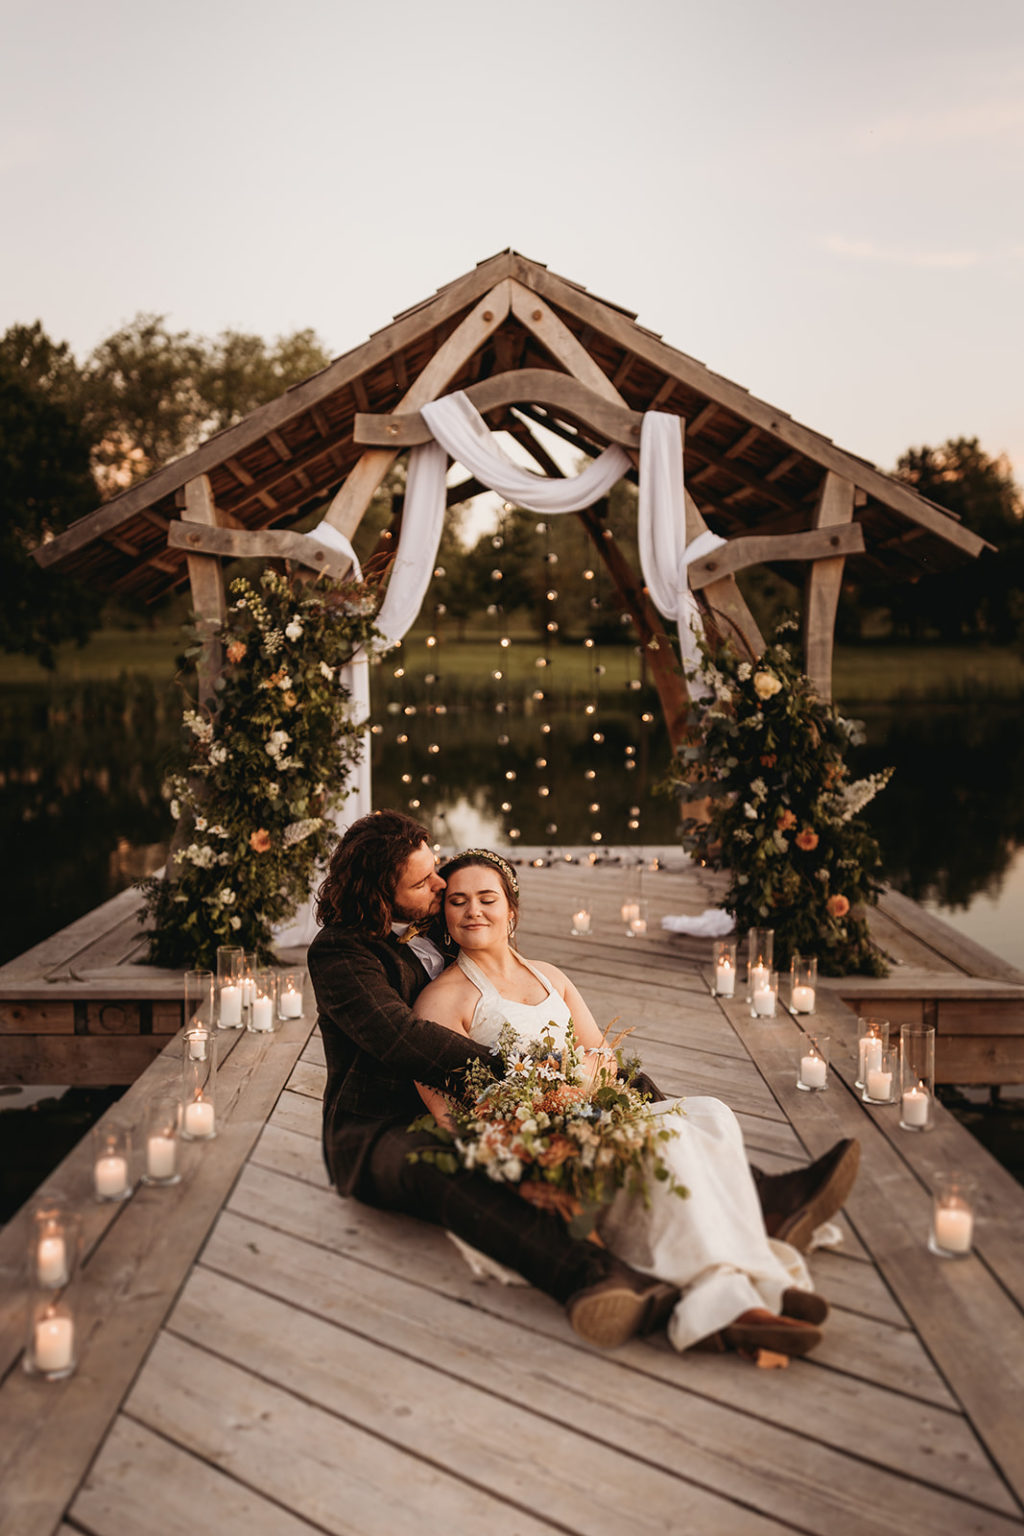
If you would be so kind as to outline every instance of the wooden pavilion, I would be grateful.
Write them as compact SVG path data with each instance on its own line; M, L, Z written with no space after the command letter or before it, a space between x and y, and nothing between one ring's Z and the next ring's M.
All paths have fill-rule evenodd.
M541 425L588 458L617 442L636 460L643 411L677 413L684 440L687 543L708 528L728 544L689 566L689 587L757 652L764 644L735 582L736 570L764 562L803 586L805 670L830 697L834 621L845 570L856 576L883 570L912 580L975 556L987 545L944 509L669 345L627 311L508 249L448 285L312 377L77 522L36 552L36 559L105 589L155 599L190 580L196 614L215 626L224 617L223 559L245 556L285 557L340 576L349 560L294 529L317 509L336 531L350 539L397 454L429 436L419 408L454 390L465 390L493 430L506 429L525 447L543 473L561 473L535 431ZM580 513L644 642L661 633L661 622L639 578L604 534L600 514L592 509ZM651 651L652 670L673 739L686 697L668 645ZM471 479L450 488L449 503L467 500L485 488ZM394 527L383 534L384 548L396 547Z

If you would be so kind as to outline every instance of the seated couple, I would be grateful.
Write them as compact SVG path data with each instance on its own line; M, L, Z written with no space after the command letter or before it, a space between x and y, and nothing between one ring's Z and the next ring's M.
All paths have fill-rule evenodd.
M766 1350L801 1356L817 1344L828 1305L814 1293L801 1253L815 1228L838 1211L853 1183L859 1155L858 1143L843 1140L808 1168L772 1177L748 1166L736 1117L718 1100L696 1096L665 1107L666 1123L675 1133L663 1152L674 1179L691 1193L679 1200L652 1179L649 1203L621 1191L599 1220L603 1246L573 1237L562 1217L474 1170L449 1174L408 1154L435 1143L429 1132L408 1130L425 1103L440 1120L471 1062L492 1062L491 1048L506 1021L525 1042L553 1031L557 1047L571 1029L580 1050L599 1052L602 1033L573 984L555 965L525 960L514 947L519 892L515 871L498 853L471 849L437 871L427 829L397 811L382 811L353 822L336 849L317 903L321 928L307 957L327 1062L323 1131L327 1169L341 1194L438 1224L561 1302L576 1333L597 1346L612 1347L664 1325L675 1348ZM441 917L458 956L448 970L439 947L418 927ZM656 1102L664 1098L649 1080L639 1079Z

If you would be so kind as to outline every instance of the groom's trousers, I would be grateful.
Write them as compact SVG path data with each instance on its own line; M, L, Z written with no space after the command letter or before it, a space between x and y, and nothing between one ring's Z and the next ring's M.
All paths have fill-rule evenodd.
M370 1151L354 1193L362 1202L387 1210L402 1212L443 1227L562 1303L578 1291L599 1282L608 1273L612 1262L608 1251L588 1241L572 1238L562 1217L535 1207L508 1187L489 1179L485 1174L461 1170L448 1175L426 1161L409 1161L408 1152L439 1145L434 1136L394 1126L383 1133Z

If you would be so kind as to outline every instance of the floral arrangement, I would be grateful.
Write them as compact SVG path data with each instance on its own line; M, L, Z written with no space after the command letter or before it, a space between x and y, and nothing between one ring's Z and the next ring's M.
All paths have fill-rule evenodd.
M693 704L672 777L693 792L711 795L709 821L684 820L683 846L709 867L727 869L731 879L723 901L741 933L751 926L775 929L775 963L784 968L795 953L816 954L823 974L887 974L885 959L869 937L864 908L878 899L879 847L858 812L888 783L892 769L852 782L844 759L851 744L862 739L860 724L847 720L817 696L809 678L798 669L784 638L797 624L785 618L760 659L743 659L726 643L715 652L704 642L701 675L711 694Z
M493 1051L501 1058L500 1078L483 1062L472 1064L466 1075L466 1095L450 1107L454 1131L441 1126L431 1114L419 1118L410 1129L428 1130L437 1137L438 1146L410 1154L412 1160L425 1157L449 1174L460 1168L480 1170L493 1180L514 1185L527 1198L561 1212L576 1236L587 1236L601 1212L621 1188L649 1201L648 1179L653 1176L682 1198L689 1192L675 1181L659 1152L659 1146L673 1137L629 1079L637 1064L625 1063L608 1048L607 1057L627 1074L617 1078L613 1070L602 1070L591 1084L581 1069L581 1054L571 1039L558 1051L551 1035L525 1046L506 1024Z
M236 944L270 959L273 928L293 915L305 900L337 837L328 814L345 800L348 774L359 753L361 727L353 722L339 670L359 646L375 638L376 593L364 585L282 574L268 567L255 585L244 577L231 582L232 601L219 636L227 665L217 682L216 709L185 708L183 719L190 743L186 769L170 775L164 787L177 828L166 878L143 881L144 911L152 921L150 959L165 966L212 966L218 945ZM198 642L185 655L195 658L202 648Z

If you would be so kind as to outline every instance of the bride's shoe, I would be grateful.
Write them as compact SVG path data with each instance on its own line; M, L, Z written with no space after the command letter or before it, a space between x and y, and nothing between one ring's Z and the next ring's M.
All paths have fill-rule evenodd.
M822 1336L818 1328L807 1322L794 1318L776 1315L764 1309L751 1309L738 1317L730 1324L692 1346L694 1350L704 1352L721 1352L732 1350L755 1356L761 1350L783 1355L797 1357L807 1354L821 1342Z
M825 1298L815 1292L792 1287L783 1292L780 1310L784 1317L793 1318L816 1325L823 1324L829 1313L829 1305Z

